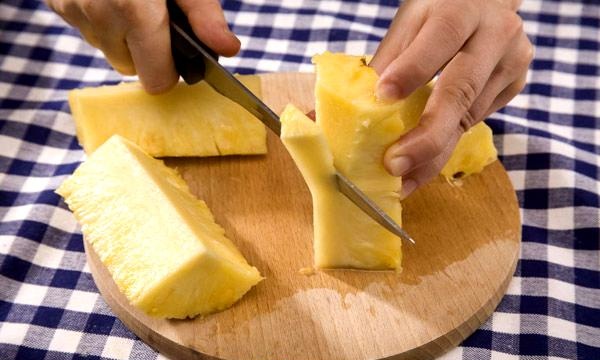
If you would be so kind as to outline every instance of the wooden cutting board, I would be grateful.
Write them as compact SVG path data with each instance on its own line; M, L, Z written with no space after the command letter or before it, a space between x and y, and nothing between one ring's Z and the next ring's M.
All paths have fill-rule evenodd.
M106 301L124 324L153 348L174 359L320 359L327 360L432 358L459 344L489 317L501 299L514 272L520 249L520 219L516 196L505 170L499 162L493 163L482 173L464 179L461 185L453 185L440 178L421 189L405 201L404 222L406 230L417 240L417 245L404 247L403 273L332 270L305 274L312 263L312 222L310 194L298 170L278 138L269 133L267 156L168 159L166 164L179 169L195 194L206 201L219 223L251 264L257 267L266 278L230 309L207 317L190 320L163 320L150 318L128 305L94 252L86 245L89 264L96 283ZM278 113L290 101L306 111L313 107L313 74L266 74L262 78L264 100Z

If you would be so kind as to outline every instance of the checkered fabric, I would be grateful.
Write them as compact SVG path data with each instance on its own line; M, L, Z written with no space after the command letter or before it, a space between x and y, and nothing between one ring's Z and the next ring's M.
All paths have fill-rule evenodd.
M525 0L521 12L527 32L537 49L526 89L510 105L490 118L500 156L517 191L522 217L522 250L517 270L505 297L492 317L459 347L445 355L444 359L511 359L515 358L600 359L600 60L600 4L594 1ZM161 357L123 326L100 297L86 265L81 233L71 213L53 191L80 163L84 155L75 138L74 127L66 100L68 90L78 87L118 82L123 78L108 67L100 53L82 41L79 35L38 0L1 0L0 11L0 359L153 359ZM246 0L225 2L226 16L241 39L243 51L235 58L222 60L231 70L240 72L311 71L310 55L326 50L372 54L392 19L398 1L308 1Z

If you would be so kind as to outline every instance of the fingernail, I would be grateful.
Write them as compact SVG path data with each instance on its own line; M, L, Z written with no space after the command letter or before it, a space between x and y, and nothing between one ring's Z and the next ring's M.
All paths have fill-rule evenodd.
M405 174L412 167L412 163L409 157L405 156L398 156L391 159L389 163L390 173L394 176L401 176Z
M403 200L407 197L417 188L417 184L414 180L410 179L406 179L405 181L404 178L402 182L401 195L401 200Z
M400 90L395 84L391 83L384 83L378 86L377 85L377 90L376 97L380 100L394 100L399 98L400 96Z

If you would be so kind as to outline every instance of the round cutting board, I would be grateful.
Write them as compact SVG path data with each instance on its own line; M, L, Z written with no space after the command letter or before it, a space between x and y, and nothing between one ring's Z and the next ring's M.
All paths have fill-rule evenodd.
M167 159L167 164L178 169L195 194L206 201L219 223L251 264L257 267L266 278L228 310L205 317L188 320L167 320L150 318L129 305L90 246L86 246L89 264L96 283L106 301L121 320L138 336L161 353L174 359L308 359L339 360L398 358L432 358L457 345L487 319L501 299L515 270L520 244L520 221L516 195L500 162L493 163L481 173L464 179L461 184L451 184L440 178L416 192L404 202L403 222L406 229L416 240L416 245L404 245L403 273L333 270L312 272L312 215L310 194L298 170L278 138L269 133L269 154L264 156ZM306 111L313 107L313 74L263 74L263 99L278 113L290 101Z

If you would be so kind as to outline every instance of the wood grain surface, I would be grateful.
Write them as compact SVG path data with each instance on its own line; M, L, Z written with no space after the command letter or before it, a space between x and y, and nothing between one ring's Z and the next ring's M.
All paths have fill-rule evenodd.
M464 179L461 185L451 184L440 178L421 189L405 201L404 226L418 243L413 246L404 245L403 273L334 270L310 272L300 270L312 267L312 222L310 194L298 170L278 138L269 134L269 154L262 156L207 158L167 159L168 165L179 169L195 194L206 201L219 223L245 256L267 278L229 309L206 317L189 320L164 320L151 318L129 306L90 247L86 246L90 268L103 297L117 315L130 329L151 346L173 359L322 359L327 360L432 358L456 346L489 317L502 297L514 272L520 249L520 220L516 196L505 170L499 162L492 163L483 173ZM290 101L305 110L313 108L313 74L266 74L262 78L264 100L278 113Z

